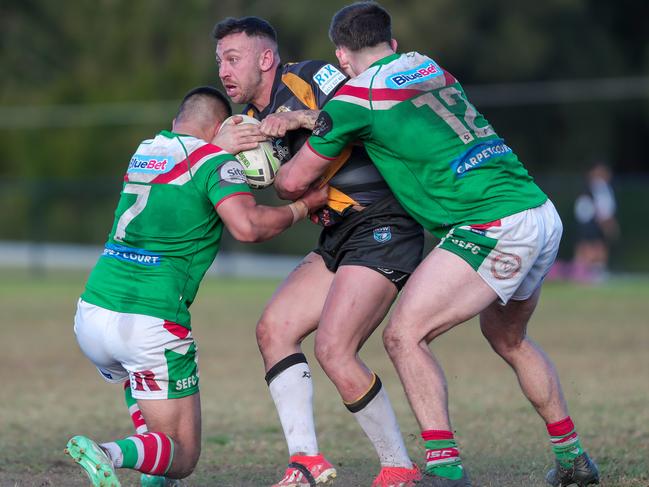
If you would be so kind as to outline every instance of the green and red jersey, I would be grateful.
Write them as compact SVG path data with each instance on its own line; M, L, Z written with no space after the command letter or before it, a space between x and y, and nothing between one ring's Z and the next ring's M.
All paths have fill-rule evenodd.
M362 74L348 81L324 107L308 144L315 153L324 158L335 159L349 143L360 139L371 158L404 208L425 228L442 237L447 229L456 225L486 223L543 204L547 197L536 185L512 150L468 100L459 82L430 58L415 52L391 55L376 62Z
M190 315L188 309L195 297L201 280L218 252L223 228L223 224L215 208L226 199L236 194L250 193L241 165L232 155L213 145L194 137L163 131L153 139L143 141L131 158L126 172L113 226L103 252L89 278L82 300L113 311L141 314L156 317L190 327Z

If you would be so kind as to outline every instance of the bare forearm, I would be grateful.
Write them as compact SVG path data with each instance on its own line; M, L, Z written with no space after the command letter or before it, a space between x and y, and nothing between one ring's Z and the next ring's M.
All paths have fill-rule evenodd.
M253 242L260 242L265 241L277 235L298 221L306 217L308 213L308 207L303 201L297 201L289 205L278 207L274 207L258 205L249 211L248 216L248 228L246 241Z
M300 121L301 127L309 130L313 130L316 121L320 113L320 110L303 110L301 114L301 119Z

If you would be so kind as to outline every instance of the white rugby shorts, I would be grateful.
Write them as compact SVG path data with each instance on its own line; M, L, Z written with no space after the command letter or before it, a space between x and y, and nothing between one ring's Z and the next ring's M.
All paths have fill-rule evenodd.
M554 263L558 251L563 228L561 220L552 202L548 199L543 205L520 212L490 223L458 226L451 229L437 246L454 253L471 265L481 277L496 293L503 304L511 300L524 300L530 297L540 285Z
M82 351L96 367L105 380L112 383L120 383L129 379L133 397L137 399L167 399L183 397L198 392L199 375L198 370L198 356L195 342L190 330L175 323L146 315L116 312L91 304L79 299L74 320L74 329L78 343Z

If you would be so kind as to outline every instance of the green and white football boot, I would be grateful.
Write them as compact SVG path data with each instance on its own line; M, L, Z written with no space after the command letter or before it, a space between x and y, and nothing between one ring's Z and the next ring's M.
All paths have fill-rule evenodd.
M92 483L92 487L121 487L112 462L105 452L101 449L97 443L84 436L76 436L68 441L65 453L71 456L85 471Z

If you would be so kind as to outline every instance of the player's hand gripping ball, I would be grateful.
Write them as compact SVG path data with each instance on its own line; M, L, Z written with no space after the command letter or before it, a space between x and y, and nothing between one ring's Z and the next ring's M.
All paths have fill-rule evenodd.
M252 188L259 189L267 187L273 184L276 173L280 165L279 160L275 157L271 142L269 141L263 141L254 149L243 151L235 155L236 159L242 164L248 185ZM259 125L260 121L252 117L245 115L235 115L243 118L242 124L252 124ZM233 116L225 120L222 125L233 124Z

